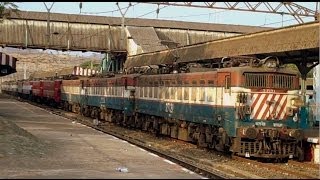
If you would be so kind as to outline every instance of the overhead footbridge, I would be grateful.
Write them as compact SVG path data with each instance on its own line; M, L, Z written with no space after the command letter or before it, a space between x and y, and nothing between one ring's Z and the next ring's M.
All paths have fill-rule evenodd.
M241 34L245 34L264 30L272 28L249 26L220 24L206 23L200 23L177 21L151 19L129 18L124 18L124 24L122 24L122 18L118 17L112 17L69 14L25 11L19 11L17 14L12 12L8 19L4 19L0 26L0 31L2 35L0 38L0 45L4 47L31 48L82 51L105 52L115 52L124 53L131 55L182 46Z

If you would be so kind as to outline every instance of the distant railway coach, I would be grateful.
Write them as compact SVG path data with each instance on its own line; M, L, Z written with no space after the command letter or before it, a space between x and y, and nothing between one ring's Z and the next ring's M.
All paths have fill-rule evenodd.
M54 83L54 102L56 103L60 103L61 99L61 88L62 80L55 80Z
M61 98L64 108L71 110L74 112L78 112L88 116L95 117L99 117L111 121L112 117L116 116L123 113L127 116L131 116L134 110L134 95L134 80L132 76L123 76L125 77L102 78L95 78L93 79L85 78L77 80L63 80L61 88Z
M24 81L23 84L22 93L26 95L31 95L32 93L32 82Z
M11 82L10 87L11 88L9 88L12 93L12 94L16 95L18 91L18 83L16 82Z
M32 86L30 82L24 81L19 81L17 82L18 90L18 94L20 97L27 98L31 98L30 96L32 92Z
M63 104L63 107L67 110L71 110L74 103L80 103L80 80L62 80L61 85L61 100ZM75 112L75 110L72 111Z
M32 98L39 101L41 100L39 99L43 97L43 89L41 87L42 84L41 81L31 81L32 85Z
M57 103L60 103L61 97L61 80L42 80L44 81L40 81L40 90L42 90L42 101L44 101L51 104L57 105Z
M13 95L18 95L18 82L14 81L7 81L9 82L5 82L1 83L1 88L2 92L7 93Z
M6 82L2 82L1 85L1 89L2 93L8 93L9 95L10 91L10 82L8 81L4 81Z
M23 92L23 81L18 81L17 84L17 88L18 90L17 89L18 94L22 94Z
M54 99L54 90L55 82L53 81L52 81L45 80L41 81L43 98L50 99Z

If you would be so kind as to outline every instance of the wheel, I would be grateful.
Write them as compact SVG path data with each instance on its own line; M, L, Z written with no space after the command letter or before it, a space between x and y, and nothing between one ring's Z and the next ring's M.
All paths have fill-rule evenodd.
M281 163L287 163L289 159L288 156L287 158L283 158L281 159Z

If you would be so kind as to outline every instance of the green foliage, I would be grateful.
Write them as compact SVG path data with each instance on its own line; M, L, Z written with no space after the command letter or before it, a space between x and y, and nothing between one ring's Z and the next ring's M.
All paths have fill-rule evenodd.
M313 78L313 70L315 69L309 70L311 71L307 74L307 78Z
M285 64L284 66L287 68L291 69L291 70L299 72L299 71L296 65L294 64Z
M285 67L290 69L294 71L296 71L300 73L299 70L295 64L286 64ZM307 73L307 78L313 78L313 70L314 69L310 70L308 74Z
M85 68L91 69L91 61L87 61L83 63L80 65L80 67ZM98 70L100 70L100 66L102 65L98 64L95 64L93 63L92 65L93 69Z
M16 3L18 2L0 2L0 18L2 19L1 22L4 18L5 19L10 16L11 12L18 13L19 9L18 10L18 5Z

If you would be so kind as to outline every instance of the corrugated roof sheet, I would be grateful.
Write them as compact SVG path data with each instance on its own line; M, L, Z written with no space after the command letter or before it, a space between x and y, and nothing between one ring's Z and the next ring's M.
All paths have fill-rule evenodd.
M209 23L205 23L187 22L181 21L163 20L151 19L129 18L125 18L125 25L132 26L147 27L166 28L187 29L194 30L215 31L224 32L245 33L243 34L249 33L256 32L273 28L263 27L249 26L239 25L217 24ZM121 18L119 17L94 16L90 15L63 14L61 13L50 13L50 17L51 21L69 22L78 23L98 24L113 25L121 25ZM22 11L19 11L19 14L11 13L10 18L13 19L21 19L36 20L47 21L47 12Z
M168 49L167 47L161 44L161 41L156 33L154 28L152 27L135 27L127 26L128 32L129 30L130 35L137 45L141 46L142 49L144 53L149 52L158 51Z
M319 22L308 23L261 32L215 40L197 44L166 50L154 52L146 53L128 57L125 63L124 67L129 68L150 65L171 64L175 61L179 63L183 63L192 62L200 60L210 59L234 56L259 54L284 53L282 52L294 51L309 50L310 53L308 58L315 58L319 53ZM178 54L179 59L175 60L172 54Z

